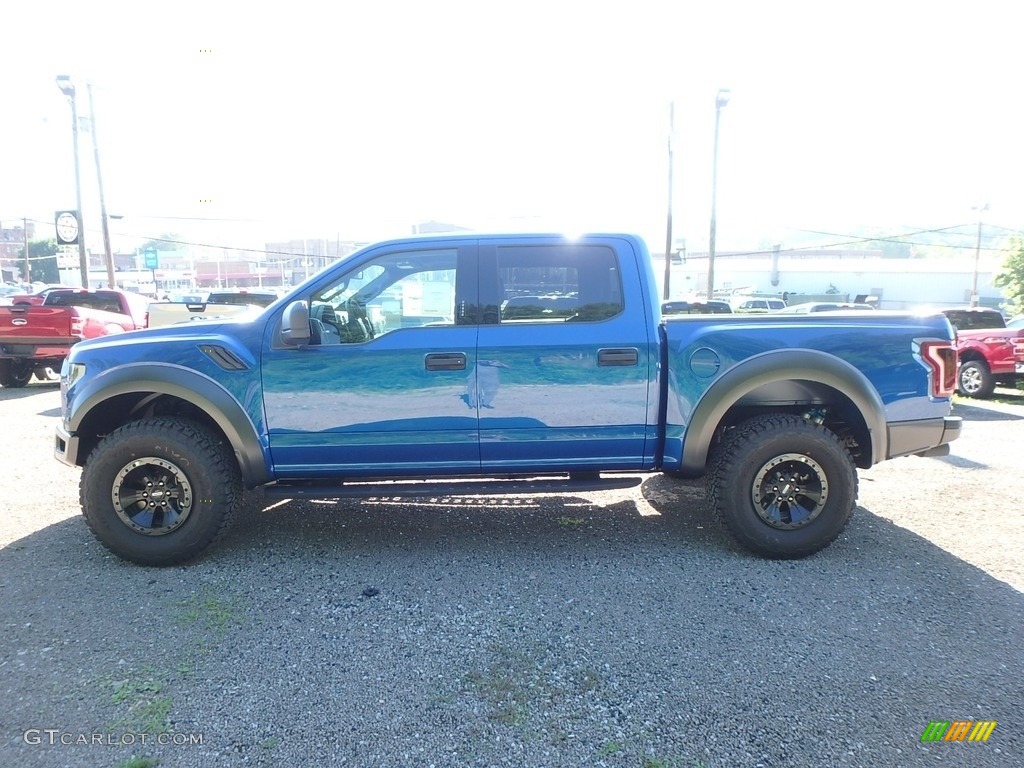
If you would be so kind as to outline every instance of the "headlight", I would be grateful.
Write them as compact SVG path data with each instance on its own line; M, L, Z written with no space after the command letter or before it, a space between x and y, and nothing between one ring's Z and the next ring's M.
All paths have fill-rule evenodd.
M66 387L71 387L80 379L85 375L86 368L85 364L79 363L69 363L66 358L62 365L61 374L62 380L66 383Z

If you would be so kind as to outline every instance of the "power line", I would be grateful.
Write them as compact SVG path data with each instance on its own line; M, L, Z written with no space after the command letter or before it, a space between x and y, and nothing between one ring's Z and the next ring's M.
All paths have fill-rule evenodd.
M960 245L943 243L912 241L898 238L908 237L920 234L929 234L945 232L966 227L973 227L977 225L973 223L935 229L910 232L903 235L864 237L862 242L887 242L899 244L928 246L937 247L976 250L976 244ZM841 237L852 237L854 236L829 232L799 229L795 231ZM964 237L973 237L973 232L963 232ZM982 250L1001 250L996 248L987 247ZM989 227L996 227L996 225L985 225ZM998 227L1002 229L1008 228Z
M852 239L830 243L791 247L786 249L790 252L819 250L875 242L890 242L898 244L960 249L975 250L976 245L952 245L940 243L911 241L898 239L923 234L931 234L944 232L974 225L968 224L962 224L942 228L919 230L898 234L869 237L857 237L845 234L803 229L793 229L793 231L825 235L836 237L847 237ZM715 254L726 258L747 256L766 255L773 253L773 249L759 249L750 251ZM984 247L981 250L992 251L998 251L1002 248ZM689 258L705 258L695 254Z
M249 253L279 256L289 256L295 258L301 258L307 255L284 251L279 251L222 244L214 244L172 239L155 236L137 235L121 235L135 239L144 240L148 242L168 243L170 244L228 250ZM48 220L40 220L30 218L26 219L38 225L43 225L52 223ZM84 227L83 233L99 234L99 230L89 227ZM331 238L310 239L312 242L327 241ZM248 220L219 219L210 219L210 220L233 221L246 221ZM319 254L307 254L312 257ZM174 217L162 217L166 218L176 218Z

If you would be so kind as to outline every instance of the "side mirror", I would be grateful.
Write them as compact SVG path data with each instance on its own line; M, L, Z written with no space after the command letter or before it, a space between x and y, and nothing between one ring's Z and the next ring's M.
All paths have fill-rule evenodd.
M293 302L286 307L282 317L281 334L283 343L294 346L303 346L309 344L311 336L310 324L309 307L305 301L298 300Z

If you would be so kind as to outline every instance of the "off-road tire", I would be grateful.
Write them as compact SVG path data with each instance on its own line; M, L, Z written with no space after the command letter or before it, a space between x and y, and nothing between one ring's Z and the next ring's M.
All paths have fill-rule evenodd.
M243 491L239 468L229 445L210 429L194 421L174 418L146 418L120 427L101 440L87 458L80 481L80 499L85 520L98 540L115 555L140 565L169 566L194 558L226 533L241 501Z
M993 395L995 387L995 379L986 363L979 360L971 360L961 364L957 374L957 388L960 393L967 397L978 399L987 399Z
M711 452L706 483L708 499L717 517L743 547L761 556L776 559L789 559L805 557L830 545L846 527L856 502L858 482L854 461L840 440L828 429L793 415L771 414L752 418L728 430Z

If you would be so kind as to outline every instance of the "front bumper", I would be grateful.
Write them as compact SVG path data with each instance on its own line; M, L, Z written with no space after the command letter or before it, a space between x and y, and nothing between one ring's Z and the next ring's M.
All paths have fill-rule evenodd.
M962 418L953 415L937 418L893 423L888 424L888 459L909 455L930 456L943 456L949 453L949 443L961 436Z
M69 466L76 467L81 466L78 460L79 446L79 439L66 431L62 425L58 425L56 429L54 448L54 455L56 459Z

